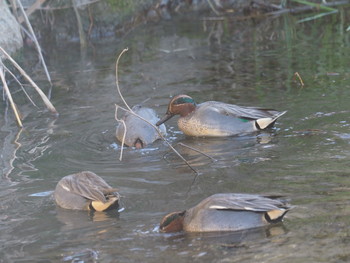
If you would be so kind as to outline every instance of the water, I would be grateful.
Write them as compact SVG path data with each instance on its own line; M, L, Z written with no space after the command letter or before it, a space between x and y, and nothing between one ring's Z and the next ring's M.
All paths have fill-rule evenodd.
M0 257L2 262L37 262L41 261L86 262L268 262L347 262L350 257L348 248L350 243L349 168L350 147L349 117L349 33L342 31L350 22L337 20L337 16L300 24L296 24L296 18L287 16L261 21L245 20L241 21L203 22L202 17L182 17L174 20L140 26L121 40L98 44L81 54L77 46L68 46L61 49L47 47L47 60L54 83L51 99L60 114L57 119L44 110L33 108L18 92L15 98L24 116L24 130L18 131L12 113L1 117L2 177L0 181ZM124 148L123 161L119 161L120 147L114 136L116 124L114 117L115 103L122 105L115 88L115 60L120 51L127 46L129 50L121 59L119 74L121 90L130 106L149 98L146 105L155 109L160 115L165 113L169 97L183 92L194 97L197 101L216 100L242 105L267 107L288 111L277 123L273 130L256 134L226 138L188 138L178 131L175 117L167 123L169 141L174 144L181 142L212 156L215 162L203 155L180 146L175 146L198 172L197 177L163 142L158 142L143 150ZM234 233L186 234L163 234L158 232L158 224L166 213L191 207L209 195L221 192L274 193L286 195L295 208L288 213L283 224L272 227ZM124 212L96 213L64 210L56 207L49 194L62 176L82 170L91 170L119 189L125 208ZM292 76L298 71L305 83L304 88ZM47 84L40 73L35 78L44 89Z

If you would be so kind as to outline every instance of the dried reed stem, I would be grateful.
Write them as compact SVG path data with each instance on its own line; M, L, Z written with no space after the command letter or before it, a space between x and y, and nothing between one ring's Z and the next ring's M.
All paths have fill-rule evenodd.
M12 73L2 62L2 65L5 70L5 72L8 72L18 84L21 88L24 93L27 97L30 102L37 108L39 107L35 104L35 103L31 98L23 86L23 85L18 79L15 75L16 74Z
M207 2L209 5L212 11L218 16L220 15L220 12L216 9L211 1L212 0L207 0Z
M41 61L46 75L48 80L52 86L51 78L49 73L44 59L42 53L41 48L36 37L33 29L26 13L20 0L17 0L18 4L19 7L22 13L25 20L27 26L33 38L36 48L38 52L39 57Z
M16 119L19 126L20 127L22 128L23 126L22 122L20 117L16 106L14 102L11 94L7 85L4 73L4 70L2 65L2 61L0 59L0 77L3 84L3 87L10 102L10 104L15 114Z
M38 93L42 99L46 106L52 113L57 114L58 114L57 110L55 108L47 97L43 92L29 76L17 63L1 46L0 49L0 50L5 56L17 69L27 80L34 88Z
M116 69L115 73L116 77L116 84L118 93L124 104L130 112L134 112L132 110L127 103L124 98L120 90L119 83L118 69L119 65L119 61L121 57L124 53L128 51L128 48L124 48L126 49L123 49L121 53L119 55L116 62Z
M40 9L40 7L47 1L45 0L38 0L34 3L27 9L26 14L28 16L29 16L34 12L39 9ZM18 21L20 24L24 22L25 20L24 15L22 18L22 16L18 18ZM17 5L15 4L16 0L12 0L13 6Z
M78 28L80 43L81 50L82 49L86 49L87 45L87 42L81 19L81 17L78 10L77 5L77 0L73 0L73 8L76 16Z
M125 141L126 134L127 130L125 122L123 119L119 119L117 115L117 113L119 106L117 105L115 105L116 109L115 110L115 118L118 122L122 123L123 127L124 127L124 131L122 141L120 155L119 160L122 161L123 151L123 149Z
M301 86L304 87L305 84L304 83L299 73L297 72L295 72L293 78L295 78L293 79L298 78L299 81Z

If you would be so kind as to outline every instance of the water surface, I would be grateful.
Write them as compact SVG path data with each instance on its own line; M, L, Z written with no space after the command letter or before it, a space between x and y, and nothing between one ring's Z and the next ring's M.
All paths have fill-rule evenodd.
M41 105L39 110L28 104L19 92L16 96L24 116L24 129L19 132L11 112L1 118L2 160L2 177L0 181L0 215L1 262L21 261L112 262L266 262L346 262L350 259L349 204L349 159L350 155L349 110L350 85L349 74L349 33L342 31L350 21L338 21L336 16L301 24L296 24L296 18L287 16L259 21L206 21L199 16L173 18L173 20L140 26L122 39L97 44L82 53L77 46L69 45L61 49L47 46L48 63L54 82L50 98L60 114L58 118L50 115ZM275 129L264 132L227 138L190 138L183 135L176 126L176 117L167 123L169 141L175 145L180 142L196 148L213 157L215 162L200 154L180 146L176 147L198 172L197 176L162 142L157 142L143 150L124 148L123 160L119 162L120 146L115 137L115 103L122 105L115 88L115 60L120 51L126 47L130 49L121 60L119 73L121 90L130 106L150 98L144 105L154 108L160 115L165 113L170 97L180 93L191 95L196 101L217 100L240 105L265 107L289 111L277 121ZM286 195L295 208L288 213L283 224L272 227L234 233L186 234L163 234L158 231L158 224L166 213L191 207L209 195L221 192L270 193ZM61 177L82 170L91 170L119 189L126 210L121 213L91 213L57 208L49 195ZM298 71L305 83L304 88L292 76ZM47 84L39 73L36 80L48 91Z

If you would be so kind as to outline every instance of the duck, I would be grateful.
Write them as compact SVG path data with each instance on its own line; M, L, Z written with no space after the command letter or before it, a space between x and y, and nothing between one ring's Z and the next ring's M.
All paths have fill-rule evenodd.
M178 122L178 126L181 131L188 136L201 137L220 137L231 136L263 130L272 127L277 119L286 113L286 111L279 112L277 110L254 107L247 107L234 105L216 101L207 101L197 105L192 97L183 94L173 97L169 102L167 111L163 118L156 123L157 126L161 125L175 115L180 115Z
M157 140L161 138L161 137L154 127L132 114L128 112L126 112L122 119L124 121L126 128L126 133L124 142L127 146L132 147L139 149L143 148ZM139 105L132 106L132 111L145 119L154 125L160 120L156 113L153 109ZM122 122L119 122L116 131L116 135L117 139L121 142L123 141L124 131L124 126ZM166 128L164 124L160 124L159 129L160 133L164 136L166 135Z
M159 228L161 232L167 233L184 231L185 232L202 232L225 231L236 231L260 227L279 222L281 222L286 213L292 208L286 201L279 199L281 196L248 194L236 193L220 193L209 196L193 207L184 211L174 212L166 215L161 221Z
M65 176L57 183L54 193L54 199L57 205L62 208L76 210L90 210L102 212L114 209L118 209L119 205L120 196L116 189L107 184L101 177L90 171L84 171Z

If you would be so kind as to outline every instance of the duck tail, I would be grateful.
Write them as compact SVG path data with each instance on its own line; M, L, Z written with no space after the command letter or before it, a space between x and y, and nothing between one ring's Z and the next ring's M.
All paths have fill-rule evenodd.
M278 118L285 114L288 111L282 111L284 112L280 112L271 118L270 117L266 118L261 118L256 120L255 123L257 129L260 130L261 130L272 127Z
M114 209L118 209L119 207L119 202L118 204L119 198L115 196L111 196L106 202L96 201L91 201L90 206L89 204L89 208L90 210L99 211L105 211Z
M275 209L277 210L272 210L265 213L265 220L269 223L276 223L282 221L285 214L290 210L288 209Z

